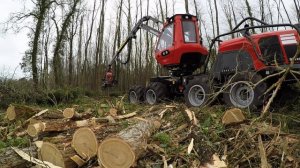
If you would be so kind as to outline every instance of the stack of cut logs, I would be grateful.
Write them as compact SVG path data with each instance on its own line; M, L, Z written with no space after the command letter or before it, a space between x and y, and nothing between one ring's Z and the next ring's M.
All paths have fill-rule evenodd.
M11 105L7 110L7 118L12 121L16 120L20 117L26 115L27 117L23 124L14 131L10 133L13 136L19 136L30 135L35 142L37 149L37 156L39 160L46 161L63 168L81 167L89 163L94 160L101 166L107 168L123 168L135 166L137 160L145 151L147 144L147 140L160 126L160 122L155 119L146 120L139 118L135 119L135 124L122 130L120 128L120 120L131 118L136 115L136 112L124 115L109 115L101 118L94 118L91 109L78 113L78 107L68 108L62 111L56 110L53 111L29 108L22 106ZM115 111L115 114L117 110L112 108L110 111ZM26 130L21 128L27 128Z

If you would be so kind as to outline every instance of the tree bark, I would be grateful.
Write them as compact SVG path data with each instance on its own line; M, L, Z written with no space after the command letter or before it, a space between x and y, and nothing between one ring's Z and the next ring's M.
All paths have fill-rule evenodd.
M34 87L37 91L38 85L38 72L37 63L37 59L39 48L39 43L40 37L43 27L44 22L47 12L50 7L52 3L53 2L49 2L49 0L42 0L37 3L37 14L35 15L37 20L35 27L34 37L33 41L31 58L32 74L34 85Z
M77 128L82 127L87 127L96 125L100 123L105 123L109 122L109 119L105 118L91 118L93 119L75 121L57 120L51 120L40 122L33 124L29 125L27 129L27 133L31 136L34 137L38 135L39 133L44 132L59 132Z
M31 167L32 165L32 164L27 162L27 161L21 158L14 150L10 148L6 148L1 154L0 161L0 167L3 168L24 168ZM33 145L33 146L22 149L24 152L35 158L36 158L37 154L37 149L35 145Z

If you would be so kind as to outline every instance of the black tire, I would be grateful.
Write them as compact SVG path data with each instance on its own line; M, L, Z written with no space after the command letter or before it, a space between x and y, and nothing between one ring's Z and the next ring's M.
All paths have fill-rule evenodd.
M167 98L168 92L167 86L164 84L160 82L153 82L149 84L150 85L146 88L145 95L145 100L148 104L153 105L158 103Z
M254 75L250 73L241 73L243 74L238 74L233 78L231 83L230 85L223 94L223 97L226 104L233 107L254 109L260 107L264 102L264 97L263 95L267 88L267 85L264 81L255 87L253 86L263 78L258 74Z
M137 85L138 86L133 86L130 90L129 88L128 96L129 102L132 104L136 104L140 103L144 101L144 94L145 88L143 86Z
M191 107L201 107L207 104L210 96L212 92L212 90L209 86L208 82L199 78L195 78L190 81L189 82L186 86L184 92L184 97L186 105L190 106Z

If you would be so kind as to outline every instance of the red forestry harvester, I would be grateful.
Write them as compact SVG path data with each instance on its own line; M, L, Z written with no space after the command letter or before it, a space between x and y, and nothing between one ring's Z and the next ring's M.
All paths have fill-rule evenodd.
M112 74L111 67L113 63L130 40L134 39L139 29L144 29L158 36L159 38L155 50L155 58L160 65L169 70L169 76L160 76L151 78L148 86L134 86L129 91L129 102L136 103L145 101L150 104L154 104L166 99L173 99L174 97L183 96L187 105L191 106L200 107L209 101L214 96L218 93L228 105L242 108L262 106L264 94L268 87L278 78L282 69L286 67L296 70L300 70L300 59L298 56L297 47L300 40L299 35L300 32L297 26L290 24L279 24L271 25L252 17L247 18L243 20L230 32L220 35L212 40L208 50L203 46L197 21L197 17L187 14L179 14L169 18L163 25L162 31L160 31L148 26L144 22L152 21L158 24L163 23L156 19L148 16L142 18L133 29L110 63L103 85L105 87L110 87L116 84ZM255 30L260 29L264 31L280 27L289 28L288 30L272 31L256 34L250 34ZM220 41L220 37L236 34L237 32L243 35L240 37L225 41ZM258 26L250 26L245 23L249 20L259 22ZM296 82L292 75L287 77L285 82ZM218 51L216 55L214 47L217 41L219 44ZM239 27L244 24L243 28Z

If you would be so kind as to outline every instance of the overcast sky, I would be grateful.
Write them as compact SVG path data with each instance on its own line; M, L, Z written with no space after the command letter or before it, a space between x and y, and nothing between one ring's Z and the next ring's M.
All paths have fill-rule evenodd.
M13 73L16 68L16 76L14 77L18 77L25 76L23 75L21 70L19 64L26 49L27 49L28 39L26 35L28 31L24 30L17 34L16 34L12 32L6 33L0 32L0 76L5 75L12 76ZM20 2L20 0L0 0L0 23L2 23L8 20L10 13L20 11L23 7Z

